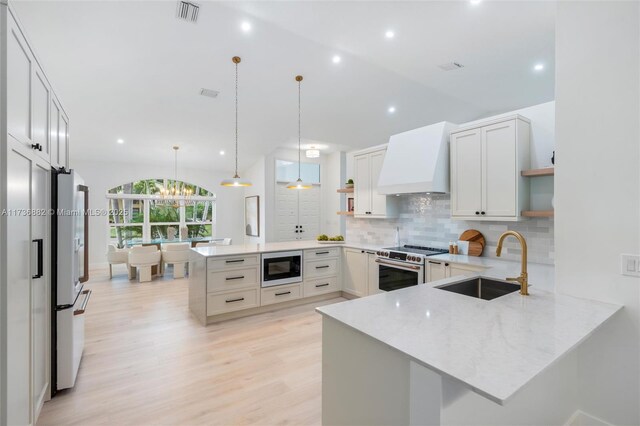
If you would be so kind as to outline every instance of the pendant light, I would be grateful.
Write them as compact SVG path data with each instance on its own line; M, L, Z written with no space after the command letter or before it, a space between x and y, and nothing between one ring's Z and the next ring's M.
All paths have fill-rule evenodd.
M187 188L185 182L179 185L177 175L178 154L179 146L176 145L171 148L174 150L174 180L172 185L167 182L160 191L161 198L165 200L165 202L173 204L176 208L179 204L179 201L187 202L193 193L191 189Z
M286 189L294 189L298 190L307 189L311 189L312 185L309 183L305 183L301 178L301 82L303 78L300 74L294 78L298 83L298 178L295 182L291 182L287 185Z
M232 179L226 179L221 182L221 186L234 187L247 187L253 184L248 180L240 178L238 171L238 65L241 61L241 58L237 56L232 57L232 61L235 65L235 173Z

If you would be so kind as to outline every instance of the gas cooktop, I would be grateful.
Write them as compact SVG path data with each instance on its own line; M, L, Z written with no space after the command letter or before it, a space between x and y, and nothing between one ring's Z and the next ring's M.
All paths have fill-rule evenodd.
M439 254L448 253L447 249L429 247L413 245L405 245L401 247L384 248L376 253L380 257L414 263L423 263L425 257Z

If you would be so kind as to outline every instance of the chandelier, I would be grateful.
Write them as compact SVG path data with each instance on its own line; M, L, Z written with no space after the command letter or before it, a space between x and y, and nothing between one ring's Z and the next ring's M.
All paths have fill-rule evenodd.
M178 182L177 174L178 154L179 146L173 146L174 154L174 179L172 183L166 180L163 188L160 189L161 198L165 201L166 204L171 204L177 208L182 204L184 205L190 198L193 194L193 190L186 187L186 183L182 182Z

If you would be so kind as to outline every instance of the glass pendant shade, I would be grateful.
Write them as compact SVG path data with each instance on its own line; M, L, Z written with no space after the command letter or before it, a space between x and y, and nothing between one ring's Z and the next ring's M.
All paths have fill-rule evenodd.
M310 189L313 187L312 184L304 182L303 180L299 178L299 179L293 182L291 182L285 187L288 189L296 189L300 190L305 189Z
M306 157L309 158L319 158L320 156L320 151L317 149L307 149L306 152Z
M230 187L248 187L253 185L249 180L240 178L238 171L238 65L241 61L241 57L233 56L232 61L235 65L235 173L233 178L223 180L220 184L221 186Z

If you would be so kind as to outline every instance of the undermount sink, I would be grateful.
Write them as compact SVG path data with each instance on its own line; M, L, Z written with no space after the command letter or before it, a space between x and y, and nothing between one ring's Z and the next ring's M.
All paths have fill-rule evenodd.
M437 287L439 289L485 300L491 300L520 290L520 285L493 279L481 277L474 278Z

